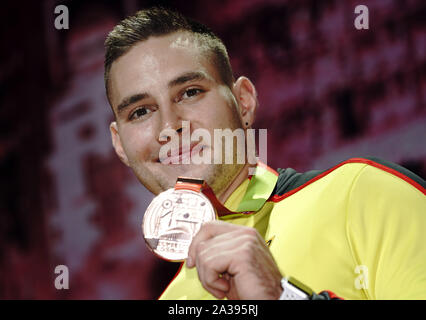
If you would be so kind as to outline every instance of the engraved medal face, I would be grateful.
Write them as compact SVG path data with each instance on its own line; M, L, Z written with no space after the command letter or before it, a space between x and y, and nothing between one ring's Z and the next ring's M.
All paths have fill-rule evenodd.
M215 220L216 218L216 213L212 205L206 196L200 193L191 190L179 189L181 190L170 189L161 193L155 197L147 209L143 218L142 229L145 241L150 249L156 254L162 258L171 261L181 261L186 259L188 254L188 250L193 238L200 228L202 223Z

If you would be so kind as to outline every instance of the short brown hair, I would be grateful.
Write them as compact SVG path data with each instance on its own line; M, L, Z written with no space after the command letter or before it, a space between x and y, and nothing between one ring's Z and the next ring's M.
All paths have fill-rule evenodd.
M105 44L106 49L104 67L104 77L107 96L109 100L109 74L112 63L121 56L128 52L136 43L146 40L152 36L158 36L167 35L179 31L187 31L197 36L206 43L214 64L223 83L231 88L232 84L234 80L231 67L226 49L221 39L216 36L209 28L202 24L186 17L175 11L161 7L153 7L151 8L139 11L134 15L122 20L109 34L106 39Z

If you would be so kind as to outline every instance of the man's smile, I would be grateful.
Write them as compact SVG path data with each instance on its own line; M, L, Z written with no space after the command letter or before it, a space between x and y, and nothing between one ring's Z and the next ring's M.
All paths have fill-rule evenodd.
M188 146L188 144L182 145L178 148L172 149L163 157L158 157L157 162L168 165L181 164L191 164L191 158L195 155L199 154L208 146L203 145L198 142L194 142Z

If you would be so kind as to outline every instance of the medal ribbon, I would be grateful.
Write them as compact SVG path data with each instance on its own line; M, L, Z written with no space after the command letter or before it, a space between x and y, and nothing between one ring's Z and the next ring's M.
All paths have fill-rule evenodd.
M210 186L209 187L205 181L203 184L197 184L191 183L190 179L181 178L176 184L175 189L189 189L198 192L202 191L209 199L220 217L231 214L244 213L248 214L259 210L264 204L270 196L276 184L279 174L274 170L261 162L258 162L255 170L255 174L251 177L248 187L236 211L234 212L228 209L218 200Z

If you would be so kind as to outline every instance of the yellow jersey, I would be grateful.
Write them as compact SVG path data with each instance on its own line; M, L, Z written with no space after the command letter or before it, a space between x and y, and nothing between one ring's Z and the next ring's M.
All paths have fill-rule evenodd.
M244 213L227 215L219 218L227 222L256 228L267 244L283 276L292 276L317 292L329 290L345 299L426 299L426 212L425 181L403 167L375 158L353 158L325 171L311 171L299 174L292 169L278 169L279 176L272 194L258 211L250 214ZM183 262L175 277L159 299L216 299L202 287L195 268L188 269ZM232 194L224 205L232 211L238 207L247 190L249 183L248 178Z

